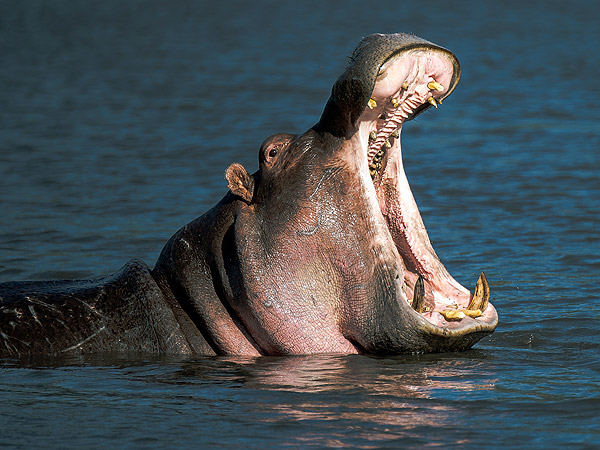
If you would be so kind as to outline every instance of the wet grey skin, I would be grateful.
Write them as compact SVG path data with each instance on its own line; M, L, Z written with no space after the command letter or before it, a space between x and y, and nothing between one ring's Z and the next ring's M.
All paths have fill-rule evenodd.
M152 271L142 261L132 260L112 276L96 280L0 283L0 356L115 352L171 353L214 355L278 355L332 353L394 354L466 350L495 329L499 318L489 299L489 285L483 272L471 293L452 278L433 250L403 170L400 142L401 125L429 108L438 106L454 89L461 75L457 58L447 50L410 34L368 35L356 48L345 71L337 80L318 123L302 135L278 134L266 139L259 151L259 170L251 175L239 164L233 163L225 173L229 191L216 206L178 231L165 245Z

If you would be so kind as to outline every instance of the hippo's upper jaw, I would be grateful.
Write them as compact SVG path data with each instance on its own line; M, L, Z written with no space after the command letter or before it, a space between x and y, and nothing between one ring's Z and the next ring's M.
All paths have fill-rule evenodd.
M432 337L425 338L422 347L413 350L435 350L468 348L483 336L492 332L498 323L497 311L489 302L489 287L485 276L482 272L472 294L455 280L447 271L433 249L411 191L403 168L400 140L400 134L403 123L431 106L437 107L454 89L460 77L459 63L451 52L414 36L400 34L396 35L373 35L364 39L352 55L350 66L337 82L317 129L328 129L332 132L345 137L344 146L347 152L360 160L361 183L365 186L374 216L381 215L387 225L386 229L379 229L380 239L393 241L394 257L403 279L398 298L406 313L415 316L423 333ZM344 108L343 102L348 102L348 98L361 98L350 108Z

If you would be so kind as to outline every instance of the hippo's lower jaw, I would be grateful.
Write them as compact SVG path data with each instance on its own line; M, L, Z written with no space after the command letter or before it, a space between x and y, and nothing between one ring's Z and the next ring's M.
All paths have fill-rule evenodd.
M368 191L368 196L375 202L387 225L387 230L395 245L397 265L400 269L403 282L398 301L411 308L409 313L419 317L422 332L431 336L422 350L464 349L495 329L498 319L496 310L489 302L489 287L483 271L472 294L457 282L447 271L434 251L409 186L403 167L400 142L400 134L403 123L430 106L436 107L454 89L459 77L458 65L453 55L442 49L418 48L398 53L386 60L377 73L373 90L366 107L356 123L355 134L344 144L361 158L361 178ZM452 336L459 342L450 343ZM433 337L440 336L442 341Z

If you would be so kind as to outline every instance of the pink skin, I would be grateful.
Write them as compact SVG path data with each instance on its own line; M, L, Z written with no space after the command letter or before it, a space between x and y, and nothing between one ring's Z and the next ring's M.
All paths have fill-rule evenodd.
M339 265L335 270L321 257L325 254L340 255L340 249L331 241L331 248L326 248L327 242L315 241L310 231L318 227L319 213L311 203L307 203L289 228L306 232L294 237L294 245L290 245L286 233L272 241L269 246L254 244L265 241L265 230L259 226L251 204L238 214L236 225L248 237L246 241L248 248L239 248L241 272L252 276L247 283L252 287L247 291L248 299L241 305L240 316L263 351L268 354L305 354L328 353L346 354L357 353L356 349L343 335L339 327L340 305L342 298L339 280L343 277ZM339 257L344 261L351 261L352 255L347 258ZM252 231L256 232L255 236L248 235Z

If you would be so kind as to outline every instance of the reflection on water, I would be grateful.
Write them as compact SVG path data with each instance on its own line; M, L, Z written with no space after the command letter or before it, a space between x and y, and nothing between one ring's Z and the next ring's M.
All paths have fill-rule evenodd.
M220 448L340 447L361 448L395 448L398 442L420 446L446 445L449 441L475 447L491 440L509 449L513 442L508 429L526 436L540 433L547 428L539 413L541 405L553 421L568 419L560 424L562 443L571 435L589 433L589 422L569 420L592 413L599 398L583 401L585 391L594 390L594 385L572 387L572 397L558 395L571 369L523 363L517 377L514 368L515 356L487 351L470 351L462 354L408 356L388 358L358 356L270 357L248 358L227 357L201 358L92 355L63 358L34 358L17 362L5 361L0 376L5 402L0 405L0 417L11 417L11 423L26 423L43 417L41 426L49 447L66 437L79 445L88 445L91 439L101 439L104 444L112 442L112 431L124 421L130 425L126 437L132 443L144 441L154 445L175 440L183 445L210 446L218 442ZM63 416L75 410L82 424L95 431L82 437L77 427L64 425ZM16 439L19 427L6 429L5 439ZM544 435L540 442L552 444L551 435ZM527 429L520 428L522 420L528 423ZM52 431L60 424L61 433Z
M392 358L384 358L357 356L318 355L314 356L282 358L262 358L245 361L238 358L222 358L223 361L229 361L241 366L252 364L252 376L243 380L245 386L260 389L295 392L306 392L313 393L334 391L352 386L358 390L365 390L379 395L392 394L400 394L412 397L429 398L428 392L433 388L438 389L476 390L489 389L491 385L478 385L472 376L486 370L480 362L470 370L465 367L464 361L458 362L452 359L441 359L434 358L433 362L427 362L427 357L412 360L406 357Z
M400 436L424 443L443 442L449 434L460 433L460 424L469 420L461 420L462 406L441 400L446 396L439 393L446 392L449 399L459 400L462 395L476 396L476 391L494 389L495 380L486 370L482 361L475 359L471 361L429 357L371 358L360 356L325 356L310 357L221 358L206 366L206 360L193 360L184 364L166 380L161 377L160 382L173 383L195 383L199 380L228 385L228 389L252 392L252 399L260 399L260 404L252 407L254 420L270 423L311 423L315 425L313 430L294 433L293 442L302 445L321 443L324 434L328 435L327 446L339 447L372 448L370 443L396 439ZM371 430L363 436L364 443L345 442L349 429ZM241 401L243 397L238 394L235 401Z

